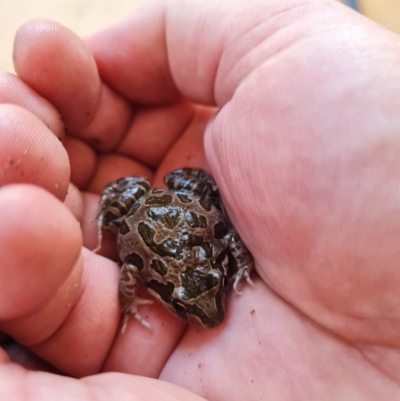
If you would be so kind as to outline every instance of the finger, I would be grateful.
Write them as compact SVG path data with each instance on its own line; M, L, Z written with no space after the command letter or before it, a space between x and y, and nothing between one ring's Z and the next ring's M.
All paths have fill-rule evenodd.
M118 152L122 154L130 157L142 163L151 168L157 168L170 149L171 147L178 139L187 128L196 113L196 109L187 102L181 101L170 105L138 109L124 139L119 147Z
M64 137L64 127L58 111L51 103L35 92L31 88L18 78L12 74L8 73L2 73L0 76L0 103L9 103L20 106L28 110L38 117L56 136L62 140Z
M0 136L1 140L0 157L0 180L2 185L14 183L31 183L42 187L51 192L60 199L64 199L66 194L69 182L69 166L68 157L60 142L57 138L39 118L23 108L14 105L0 104ZM49 171L53 172L50 176Z
M28 23L20 28L15 36L14 55L15 68L20 78L40 94L54 104L61 113L68 130L75 131L87 126L90 122L98 104L100 93L100 81L96 71L96 66L88 51L78 38L56 24L48 21L43 20L36 23ZM64 98L74 97L75 102L66 109L64 105ZM58 46L59 42L69 41L69 46ZM47 51L38 51L38 47L45 48ZM80 91L76 89L79 85L83 88ZM70 66L74 68L73 74ZM47 67L38 68L43 65ZM48 86L43 84L49 82Z
M62 390L64 401L74 401L78 399L84 401L100 401L105 393L109 399L126 399L147 400L151 401L159 400L161 394L163 400L168 401L200 401L204 399L186 390L175 385L157 380L114 373L103 374L89 377L79 380L53 374L38 372L30 372L15 364L9 363L0 364L0 379L3 384L0 389L0 398L5 400L26 401L44 401L58 399Z
M0 318L2 322L18 318L34 310L53 295L62 285L71 272L72 268L77 262L80 253L81 239L79 224L65 206L51 195L40 188L26 185L9 185L0 189L0 209L2 225L0 245L1 260L0 297ZM53 239L57 243L57 247L50 245Z
M69 180L81 190L85 190L96 171L98 159L95 151L83 140L67 135L63 143L68 155L71 168L71 176Z
M101 84L93 57L80 38L68 29L54 22L42 20L37 20L26 23L18 30L14 45L14 55L15 69L22 80L57 107L62 116L68 132L79 137L102 151L109 150L119 143L131 118L131 106L106 86Z
M102 156L99 158L95 175L93 176L88 189L91 192L100 194L106 184L116 179L126 176L142 176L151 179L154 173L148 168L130 158L119 155L112 154Z

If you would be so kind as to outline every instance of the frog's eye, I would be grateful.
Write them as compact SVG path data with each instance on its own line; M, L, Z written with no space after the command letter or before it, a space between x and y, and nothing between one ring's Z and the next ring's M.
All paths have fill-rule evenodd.
M184 304L178 301L174 301L173 304L173 305L175 309L178 314L186 312L186 308Z

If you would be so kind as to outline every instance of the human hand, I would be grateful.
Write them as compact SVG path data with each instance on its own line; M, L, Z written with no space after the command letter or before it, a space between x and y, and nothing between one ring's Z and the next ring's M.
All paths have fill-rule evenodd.
M94 375L81 381L41 372L27 374L25 369L3 362L1 398L10 399L20 390L19 400L52 398L62 389L66 397L93 400L103 391L119 400L123 394L149 399L169 396L187 400L199 399L180 388L132 375L153 377L177 384L209 399L341 399L395 399L399 342L397 319L400 279L397 267L400 231L397 189L400 174L397 148L400 51L398 37L334 2L265 1L221 1L215 4L194 1L150 3L129 19L86 40L89 52L76 36L53 22L30 22L19 31L15 45L15 65L19 78L2 76L0 86L0 119L2 174L1 204L0 326L3 331L59 369L76 377ZM256 259L256 288L244 288L240 299L231 293L226 321L215 330L188 327L157 305L143 308L142 313L152 325L151 332L132 320L124 336L119 333L120 310L117 301L118 269L111 240L103 246L103 257L86 250L96 247L95 217L98 197L87 192L99 192L105 183L122 175L148 175L157 187L166 171L189 164L209 169L217 181L233 223ZM195 102L218 107L220 112L194 106ZM70 176L82 193L69 186ZM114 371L133 374L99 374ZM32 183L43 189L22 184Z

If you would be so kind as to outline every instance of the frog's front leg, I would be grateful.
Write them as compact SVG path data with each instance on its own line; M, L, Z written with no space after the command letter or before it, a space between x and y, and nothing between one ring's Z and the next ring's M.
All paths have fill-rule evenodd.
M150 328L150 324L142 318L138 311L138 306L146 304L153 304L152 300L140 298L137 293L137 285L139 274L137 266L129 263L124 263L121 269L119 285L119 296L123 317L122 333L125 331L130 317L132 316L138 320L143 326Z
M101 247L102 233L104 232L115 235L126 216L134 206L135 202L143 196L150 188L150 184L148 180L142 177L124 177L109 183L105 186L101 196L99 206L97 218L98 226L98 247L92 252L97 252Z
M240 281L245 278L248 284L255 286L250 277L250 274L254 266L254 262L252 256L244 244L239 236L236 232L231 231L227 234L226 239L229 244L229 248L231 253L237 264L238 272L232 277L234 280L233 288L238 295L242 294L240 293L237 288Z

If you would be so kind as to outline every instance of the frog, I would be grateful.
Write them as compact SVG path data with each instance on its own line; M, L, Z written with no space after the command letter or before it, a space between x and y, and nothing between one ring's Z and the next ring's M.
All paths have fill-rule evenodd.
M144 283L150 294L171 312L190 324L208 328L212 328L221 324L225 317L229 283L233 282L233 289L239 295L238 285L244 277L249 285L254 285L250 277L254 262L251 254L232 225L224 206L215 180L203 169L186 167L173 170L164 176L164 182L167 188L151 188L148 178L132 176L120 178L107 184L101 194L97 218L99 242L100 245L103 233L116 236L120 259L122 263L119 282L119 297L123 318L122 333L126 328L130 317L135 317L143 326L150 327L149 323L139 314L138 307L154 301L138 297L138 282ZM230 273L230 255L236 265L236 273Z

